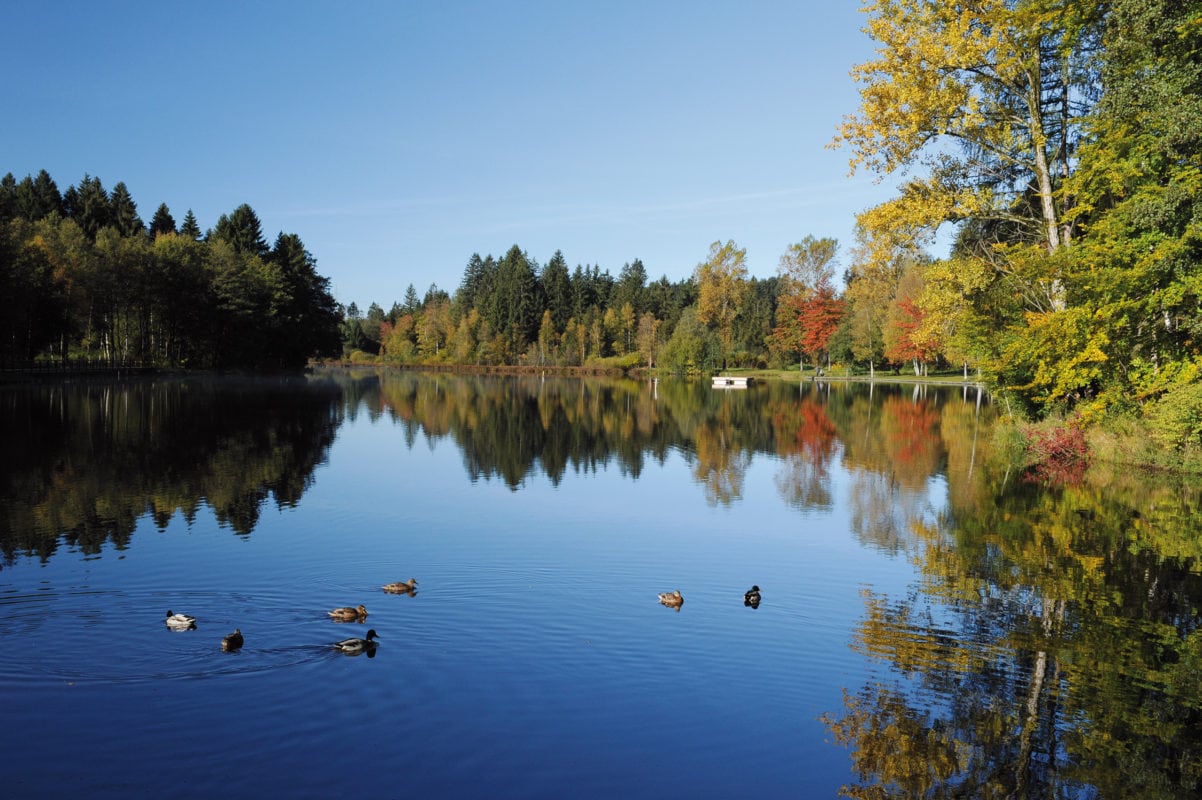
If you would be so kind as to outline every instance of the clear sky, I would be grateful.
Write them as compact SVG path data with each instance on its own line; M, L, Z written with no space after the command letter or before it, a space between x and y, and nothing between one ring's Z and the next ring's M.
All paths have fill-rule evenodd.
M432 282L453 293L472 253L501 255L515 243L542 265L561 249L569 265L596 264L617 276L624 263L641 258L651 279L687 277L717 239L746 247L751 275L770 277L787 246L807 235L831 236L850 249L856 213L887 198L888 188L865 175L847 176L848 152L826 149L842 116L856 111L858 96L848 69L873 55L856 2L760 2L756 0L479 2L33 2L0 0L3 119L0 123L0 171L21 178L45 168L63 190L91 173L108 188L125 181L145 222L164 201L179 223L191 207L203 230L244 202L256 209L270 244L280 230L300 235L341 303L392 305L412 282L421 296Z

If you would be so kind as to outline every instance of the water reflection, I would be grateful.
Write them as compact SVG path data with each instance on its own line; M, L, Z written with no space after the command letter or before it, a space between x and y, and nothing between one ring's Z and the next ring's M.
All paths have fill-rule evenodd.
M125 548L140 518L149 514L162 530L177 512L191 523L202 503L211 507L220 523L243 535L253 531L264 503L271 499L280 506L294 506L311 483L314 468L324 460L341 418L340 388L327 381L206 379L120 382L73 382L64 384L5 387L0 394L0 547L9 562L18 551L48 559L63 542L85 553L97 553L106 542Z
M917 578L907 591L865 588L853 645L871 665L872 678L846 688L843 704L823 719L833 738L848 749L855 778L843 790L851 797L1178 797L1202 794L1202 631L1202 492L1125 471L1056 490L1015 481L992 459L992 407L965 390L779 383L735 394L695 384L489 378L360 370L295 382L166 381L7 388L0 391L0 542L8 559L25 552L48 558L63 541L85 552L126 545L138 519L152 518L161 529L178 513L191 520L203 504L239 536L251 533L266 502L295 505L312 483L342 421L366 414L408 447L454 445L471 480L498 480L515 491L537 474L558 486L568 473L612 468L632 478L676 455L687 463L699 497L718 507L741 502L758 464L769 463L781 505L831 523L823 534L839 537L843 520L868 555L853 547L850 560L910 562ZM251 626L262 597L221 595L221 623L202 616L201 630L167 637L156 596L152 627L176 648L203 642L208 657L220 633L242 623L252 641L236 660L269 668L376 653L374 631L337 649L333 643L271 649ZM739 580L764 580L770 602L721 634L759 644L809 637L830 613L813 594L818 610L798 615L798 593L758 565ZM426 605L448 614L423 632L439 652L458 637L473 642L454 663L469 665L455 686L489 685L470 671L481 660L467 595L456 612L453 601ZM62 674L125 681L199 674L167 657L131 672L98 635L101 657L81 666L74 646ZM651 601L665 579L635 598L683 634L714 622L712 597L682 581L692 611L670 616ZM620 655L601 689L626 698L631 682L626 670L648 656L642 646ZM815 651L811 662L785 649L768 671L821 673L838 654ZM535 673L549 660L521 661L533 625L524 593L513 621L519 662ZM697 690L719 681L708 627L688 664L704 673ZM373 625L450 595L433 578L427 595L374 612ZM60 589L68 614L99 614L97 597ZM372 576L369 590L414 593L416 580L380 586L395 574ZM196 592L170 604L202 615L215 603ZM372 545L394 555L396 565L416 562L394 537ZM606 628L615 616L607 612L588 621L620 643L631 629ZM264 616L292 613L298 600L283 591ZM310 575L280 571L280 581L310 590ZM574 548L548 572L570 572L582 551ZM699 708L691 686L681 697L682 719ZM515 610L503 602L487 605L489 624ZM587 697L568 670L562 697ZM600 525L578 539L585 544L613 535ZM427 676L430 699L455 695ZM773 704L797 686L770 682ZM339 591L320 610L361 597ZM432 568L447 556L436 550L415 571ZM7 600L34 609L31 589ZM554 710L536 729L574 715ZM737 608L741 582L720 605ZM755 609L761 598L753 586L742 600ZM675 541L660 558L666 564L679 557ZM661 697L665 685L652 684L646 697ZM747 546L772 552L766 537ZM566 648L553 624L551 646ZM28 611L18 625L41 625ZM489 677L527 672L498 668ZM438 706L431 717L455 715Z
M374 419L388 417L400 428L407 446L450 438L461 451L471 480L499 479L516 491L531 475L543 473L557 486L568 469L587 472L612 463L625 474L638 478L648 458L662 464L669 451L684 454L709 504L730 505L743 498L745 477L755 454L772 455L782 464L774 481L782 501L799 509L827 509L832 503L831 468L839 461L863 486L858 528L865 539L884 534L888 548L908 513L887 521L897 507L911 510L927 497L929 480L946 473L949 464L965 465L973 461L977 428L992 424L992 407L981 405L979 393L911 387L770 382L746 392L715 391L702 383L479 377L417 374L403 371L338 373L351 419L364 411Z
M1202 792L1202 684L1202 637L1197 610L1202 606L1202 518L1197 515L1199 488L1133 476L1058 490L1002 489L1006 475L992 474L985 481L995 489L986 505L953 489L947 511L935 520L912 519L893 542L920 571L921 579L906 598L865 592L865 615L856 633L855 648L885 668L877 679L845 694L843 711L825 719L836 740L850 749L858 782L843 789L851 797L1106 797L1177 798ZM943 426L961 424L945 412Z
M682 455L708 504L727 507L743 499L748 471L757 455L771 456L778 466L774 484L783 503L800 510L829 510L834 502L832 475L836 466L850 475L853 527L862 541L889 552L897 551L909 520L922 516L930 481L958 467L947 483L962 499L980 496L985 487L971 476L981 428L989 426L993 409L954 392L879 386L767 383L746 392L715 391L700 383L481 377L370 370L329 372L308 380L177 380L85 383L7 388L0 392L0 444L4 466L0 482L0 545L9 561L20 551L46 558L63 542L85 553L97 553L107 541L123 549L142 515L150 514L162 530L177 512L190 523L203 503L211 507L220 523L245 536L255 529L264 502L293 507L309 486L342 421L364 415L393 422L408 448L448 440L458 449L470 480L499 480L515 491L540 472L557 486L569 470L581 474L614 464L622 475L638 479L649 461L662 465L671 452Z

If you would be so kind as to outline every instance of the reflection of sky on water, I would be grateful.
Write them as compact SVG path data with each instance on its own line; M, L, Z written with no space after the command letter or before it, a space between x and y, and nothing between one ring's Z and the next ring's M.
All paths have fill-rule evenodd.
M295 751L309 754L336 745L349 726L383 769L366 787L387 797L393 771L408 773L414 790L438 796L466 796L483 782L511 787L519 796L559 796L564 788L629 797L728 795L754 784L760 797L831 796L849 778L846 752L832 746L819 716L840 710L843 689L864 686L883 670L848 646L865 615L864 589L888 598L905 597L918 579L907 552L891 547L913 517L931 521L948 503L948 477L912 472L901 485L869 468L878 450L866 450L850 468L838 443L819 477L824 500L816 505L794 504L779 486L789 458L757 443L738 464L737 493L714 503L697 471L703 457L674 443L661 462L647 456L637 479L612 456L592 470L568 466L557 483L536 466L513 488L499 474L474 481L454 436L430 439L387 414L346 414L295 507L264 501L252 533L238 536L203 502L190 524L177 512L160 532L146 515L121 551L110 543L89 558L61 550L44 563L24 558L0 572L0 638L53 634L60 647L33 655L10 649L0 660L0 689L17 701L0 746L15 747L17 735L46 754L61 750L63 726L96 732L114 713L149 759L168 743L187 751L187 767L208 774L216 763L254 790L273 782L275 792L330 789L347 766L286 757L272 737L287 728ZM90 758L106 766L68 765L74 784L96 789L99 781L162 793L176 786L169 776L145 777L101 735ZM326 620L327 608L361 603L382 640L375 660L331 658L328 642L367 630ZM198 630L173 637L161 624L167 607L199 617ZM247 637L242 653L220 660L219 638L238 626ZM50 785L55 769L37 759L23 767L28 786ZM413 598L384 595L381 583L417 577L421 589ZM292 768L257 778L263 752L283 755ZM659 607L655 594L676 588L686 597L680 614ZM743 594L754 582L764 590L759 609L744 608ZM658 734L666 727L683 733L668 749ZM86 687L73 697L59 695L64 680ZM248 719L235 725L220 712L231 706ZM246 463L231 458L212 469L246 470ZM880 508L855 510L864 491ZM795 406L792 395L776 412L784 416ZM729 407L758 398L722 398ZM418 720L398 732L395 720ZM914 463L933 464L926 451ZM186 683L187 702L174 695Z

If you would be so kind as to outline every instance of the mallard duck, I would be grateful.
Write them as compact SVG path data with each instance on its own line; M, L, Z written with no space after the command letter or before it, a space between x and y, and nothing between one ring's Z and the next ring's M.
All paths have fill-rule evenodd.
M683 603L683 598L679 590L668 593L659 593L658 598L660 603L666 606L679 610Z
M376 647L378 642L372 641L379 637L374 629L369 630L364 638L352 637L333 643L333 647L347 654L356 655L365 651L373 651Z
M331 618L340 621L362 621L367 615L367 609L362 605L355 607L344 607L331 610L328 614Z
M231 652L237 650L243 646L244 642L244 638L239 628L222 638L222 651Z
M745 593L744 600L745 606L757 609L761 601L761 595L759 585L754 585Z
M196 618L190 615L174 613L168 609L165 622L168 628L175 630L183 630L194 629L196 626Z
M412 594L416 592L417 584L416 579L411 578L406 582L395 582L387 584L382 587L383 591L388 593L403 594Z

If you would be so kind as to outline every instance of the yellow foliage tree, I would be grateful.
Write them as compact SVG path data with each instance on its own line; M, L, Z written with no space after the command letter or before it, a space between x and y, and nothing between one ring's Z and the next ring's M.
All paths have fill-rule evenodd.
M716 327L722 348L723 364L731 351L734 321L745 303L750 291L745 264L746 250L737 247L733 240L729 240L724 244L717 240L711 244L708 259L697 265L694 273L698 288L698 317L702 322Z
M1062 188L1073 169L1081 114L1087 110L1089 71L1086 56L1096 21L1097 5L1078 0L981 0L968 4L923 0L865 0L866 32L879 43L878 58L853 68L852 77L861 84L861 110L843 121L833 145L851 148L851 169L867 168L884 175L917 169L924 173L902 184L900 197L867 211L859 220L866 229L888 233L903 244L922 243L943 221L992 220L1004 226L1008 238L1040 244L1050 253L1070 242L1073 231L1064 211L1070 204ZM1053 290L1055 311L1064 308L1063 288L1057 283Z

